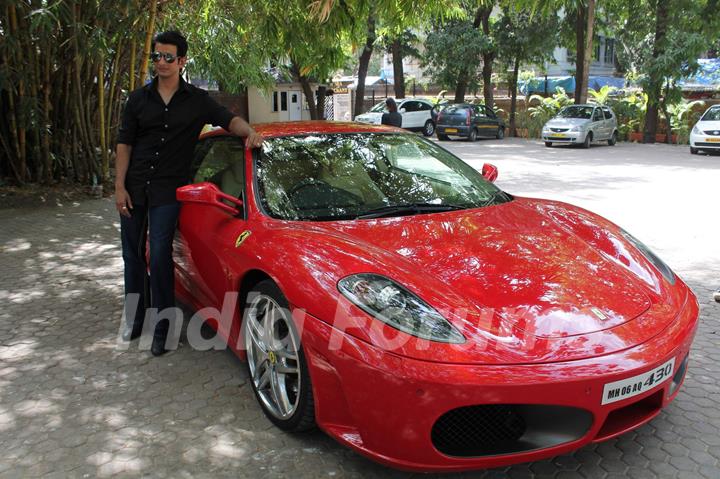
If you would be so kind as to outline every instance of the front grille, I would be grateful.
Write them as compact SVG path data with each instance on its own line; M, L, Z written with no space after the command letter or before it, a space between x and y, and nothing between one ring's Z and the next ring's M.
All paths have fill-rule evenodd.
M698 147L707 147L720 148L720 142L695 142L695 146Z
M720 130L707 130L703 132L705 135L712 136L720 136Z
M546 448L577 440L587 434L592 424L592 414L585 410L563 406L526 404L487 404L461 407L447 412L436 421L431 430L431 439L434 446L439 452L448 456L461 457L475 457L517 453Z
M432 431L432 441L436 448L445 454L453 456L463 456L496 453L501 450L503 445L516 441L525 433L526 425L522 418L517 414L513 405L482 405L464 407L452 410L441 417L434 425Z
M552 128L551 126L550 130L554 132L565 132L569 130L568 128Z

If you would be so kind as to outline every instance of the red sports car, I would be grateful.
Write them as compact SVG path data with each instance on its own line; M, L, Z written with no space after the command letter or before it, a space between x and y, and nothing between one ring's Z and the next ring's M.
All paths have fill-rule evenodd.
M252 386L263 411L279 428L297 432L318 426L333 438L374 460L397 468L420 471L451 471L485 468L546 458L619 435L650 420L677 395L687 368L689 350L697 327L698 304L690 288L642 243L614 224L583 209L559 202L512 196L493 185L498 170L487 164L480 173L437 144L395 128L348 123L298 122L255 126L267 139L262 149L246 150L241 140L219 129L202 136L197 152L194 183L177 190L182 205L175 251L178 296L205 313L218 334L247 364ZM210 306L225 313L212 316ZM237 297L239 306L227 307Z

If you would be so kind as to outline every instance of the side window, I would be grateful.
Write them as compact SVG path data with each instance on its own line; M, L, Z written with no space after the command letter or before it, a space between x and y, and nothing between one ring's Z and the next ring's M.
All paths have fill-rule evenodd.
M408 101L404 103L403 102L402 108L404 108L408 113L410 112L414 112L418 110L417 106L417 102L413 101Z
M478 117L484 118L487 116L486 112L485 107L481 106L477 106L479 107L474 107L473 109Z
M608 107L602 107L605 119L610 120L608 119L612 119L613 116L612 113Z
M490 109L491 108L483 107L485 114L490 118L496 118L495 112Z
M220 191L239 198L244 189L244 166L245 148L242 139L235 137L224 137L205 142L210 144L194 177L194 183L208 181L216 184Z
M418 111L428 111L432 109L432 105L422 102L416 102L418 106Z
M602 121L604 118L602 114L602 112L600 108L596 108L594 111L593 116L593 121Z

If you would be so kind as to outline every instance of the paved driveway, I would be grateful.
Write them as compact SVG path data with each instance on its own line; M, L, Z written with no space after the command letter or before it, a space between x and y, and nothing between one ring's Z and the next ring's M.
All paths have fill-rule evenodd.
M412 477L371 463L318 432L297 436L281 433L266 420L254 400L242 364L228 351L197 352L186 346L161 358L117 342L122 293L118 222L111 200L103 199L39 210L0 210L0 477L105 477L113 475L160 477ZM454 142L443 144L477 167L488 161L500 167L499 186L514 194L567 200L607 216L652 246L699 293L702 319L684 388L675 402L651 423L616 439L550 460L455 477L663 477L720 477L720 358L717 335L720 306L710 299L711 290L720 283L720 260L715 249L720 233L715 210L720 182L720 157L689 156L685 147L621 145L612 148L600 146L587 150L560 148L547 149L539 143L508 139L502 141Z

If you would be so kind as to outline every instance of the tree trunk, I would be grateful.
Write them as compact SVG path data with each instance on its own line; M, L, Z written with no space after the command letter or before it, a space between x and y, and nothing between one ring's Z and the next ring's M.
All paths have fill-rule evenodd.
M101 172L102 182L109 180L109 158L107 145L106 128L105 94L104 69L103 55L101 53L100 57L101 61L99 62L97 71L98 77L98 105L99 127L99 140L101 152L101 159L102 163Z
M494 50L490 50L483 53L483 67L482 71L483 81L483 90L485 106L493 110L494 103L492 78L493 64L495 56ZM489 8L485 9L482 14L482 18L481 22L484 35L489 38L491 34L490 30L489 21L490 15L492 11L492 6Z
M143 54L141 61L141 66L139 74L139 82L140 86L144 85L148 70L148 65L150 52L155 25L157 10L157 0L150 0L151 4L147 25Z
M643 135L643 143L654 143L658 124L658 115L662 90L662 85L664 80L661 75L659 78L650 78L646 92L648 98ZM664 50L664 46L667 28L668 18L668 7L667 2L658 0L656 7L656 15L655 32L652 57L656 62Z
M470 72L467 70L463 70L459 75L455 90L455 96L454 103L463 103L469 81L470 74L475 72ZM473 28L477 29L481 25L485 8L480 7L476 12L473 24Z
M322 120L326 120L325 113L325 107L326 93L327 89L325 85L319 85L317 90L318 94L317 109L317 119Z
M586 8L582 5L578 5L576 20L576 63L575 82L574 103L577 104L583 103L580 92L586 89L587 86L583 83L585 79L584 69L585 65L585 30L587 25L586 18Z
M42 159L44 166L44 174L42 182L49 185L52 181L52 158L50 154L51 118L50 120L51 101L50 99L52 84L50 80L51 62L51 55L46 55L44 59L43 84L43 123L42 148L43 150Z
M510 136L516 136L516 120L517 98L517 90L519 70L520 61L519 57L515 59L511 81L511 104L509 125L510 131Z
M130 53L129 84L129 91L132 92L135 88L136 73L135 75L136 54L137 46L135 38L133 38L130 43Z
M405 86L404 73L403 60L402 47L400 39L396 37L391 46L391 51L393 60L394 82L394 91L396 100L405 98Z
M593 57L593 36L595 12L595 0L588 0L587 5L586 19L585 38L583 61L583 77L582 84L583 88L579 90L579 103L586 103L588 94L590 65Z
M359 60L358 76L355 100L355 109L353 118L364 112L365 79L366 79L369 63L373 50L376 37L376 30L375 32L376 22L374 12L372 11L368 14L367 27L367 33L366 42Z
M312 120L317 120L318 118L314 92L312 90L310 83L309 78L301 73L303 68L293 60L291 60L291 71L296 80L300 83L305 97L308 104L311 117Z

